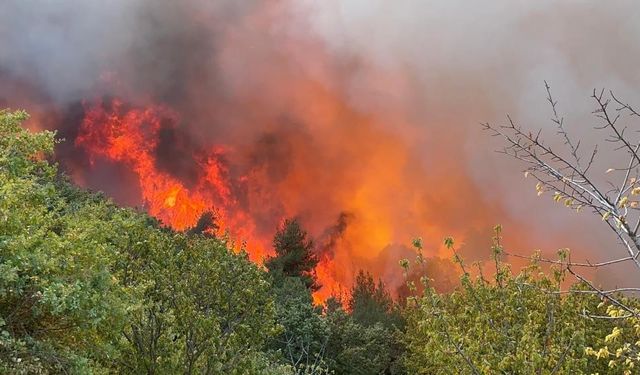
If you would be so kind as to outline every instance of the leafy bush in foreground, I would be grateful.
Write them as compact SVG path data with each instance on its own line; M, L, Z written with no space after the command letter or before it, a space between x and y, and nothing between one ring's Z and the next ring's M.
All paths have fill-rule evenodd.
M456 256L456 260L463 270L460 289L448 294L438 294L430 287L428 278L423 278L425 290L422 295L410 297L405 314L407 321L405 340L406 347L405 364L410 374L448 374L452 372L466 374L519 373L534 374L556 374L567 373L576 374L607 373L607 364L585 353L585 346L601 342L612 326L609 321L589 318L582 315L589 311L596 311L600 300L597 296L587 293L563 293L560 288L565 274L560 268L553 269L550 277L535 262L517 274L513 274L507 264L498 260L503 250L500 245L498 229L494 251L495 268L493 277L487 279L480 268L475 278L470 274L461 259ZM453 241L449 238L445 243L453 251ZM416 265L421 266L424 260L419 254ZM410 262L404 261L403 266L407 269ZM421 250L420 241L416 241L417 248ZM579 284L573 290L584 289Z

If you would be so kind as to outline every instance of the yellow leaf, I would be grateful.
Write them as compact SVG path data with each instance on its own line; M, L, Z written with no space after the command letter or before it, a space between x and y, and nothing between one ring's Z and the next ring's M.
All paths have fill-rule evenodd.
M625 196L621 198L618 204L618 206L622 208L625 207L628 201L628 197L626 196Z
M620 335L622 333L622 329L621 329L618 327L614 327L611 334L607 335L605 338L605 342L612 342L616 340Z

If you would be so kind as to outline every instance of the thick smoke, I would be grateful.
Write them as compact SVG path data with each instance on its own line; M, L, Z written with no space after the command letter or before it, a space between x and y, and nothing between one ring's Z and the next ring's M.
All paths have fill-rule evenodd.
M479 121L499 122L508 113L525 125L553 135L542 80L549 80L567 118L568 129L581 136L594 122L588 97L593 87L610 87L630 101L638 103L640 26L634 20L639 12L632 2L562 3L547 1L501 1L474 4L458 1L294 1L116 0L107 2L72 0L58 1L8 0L0 6L0 106L23 107L34 114L33 128L55 128L67 140L58 151L58 158L79 183L105 191L123 204L142 205L137 178L130 168L108 160L93 160L74 142L88 102L107 103L117 97L133 108L156 104L168 106L178 117L162 128L155 151L156 167L192 188L203 177L197 161L212 148L220 149L219 162L225 166L236 208L250 216L253 235L268 246L268 240L282 217L298 216L332 260L318 272L347 286L359 268L367 268L395 284L400 283L397 260L411 253L405 246L413 236L423 235L430 255L449 255L440 245L442 236L452 234L461 241L461 252L473 261L487 256L492 225L502 223L506 229L506 244L518 251L567 247L596 261L598 250L612 241L596 222L563 211L535 197L530 181L523 181L517 165L492 153L500 145L480 131ZM597 133L586 141L598 142Z
M429 172L434 173L429 160L442 163L444 154L459 161L452 169L469 177L478 190L475 195L463 198L472 205L484 199L488 205L497 204L505 211L496 220L507 224L507 244L523 246L509 241L511 225L521 228L534 240L524 242L526 252L533 247L551 250L555 247L572 247L577 254L592 260L610 256L615 239L602 229L599 220L564 212L547 201L533 198L531 182L525 181L517 171L518 165L492 152L501 145L480 132L477 122L504 122L507 112L521 124L534 130L543 129L543 135L553 142L555 126L550 120L551 110L545 100L543 80L549 81L570 132L582 140L584 148L602 142L603 134L592 130L597 121L591 114L595 103L589 97L594 87L611 89L631 103L639 103L640 71L636 68L640 62L640 25L633 19L640 12L632 1L596 2L498 1L473 4L463 1L399 1L390 6L383 1L304 1L300 8L308 10L313 28L329 46L332 55L367 61L367 66L349 82L350 100L361 108L399 108L409 114L424 137L413 143L423 152ZM372 90L372 78L383 72L404 72L411 81L397 97L380 98L386 86ZM486 228L467 235L464 252L467 258L476 256L489 237ZM618 164L604 144L600 154L599 171ZM624 284L625 280L609 280L615 284ZM408 135L415 139L415 130Z

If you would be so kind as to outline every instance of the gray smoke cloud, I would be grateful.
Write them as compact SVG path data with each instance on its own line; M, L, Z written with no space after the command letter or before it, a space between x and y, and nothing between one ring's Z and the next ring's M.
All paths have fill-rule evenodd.
M556 138L543 84L544 79L550 82L569 131L587 145L602 142L602 133L592 130L597 121L591 114L594 103L589 97L593 89L606 87L632 103L640 102L638 91L640 83L640 25L635 20L640 11L633 1L594 2L517 1L468 2L464 1L399 1L395 2L347 0L297 3L298 8L307 10L312 29L326 41L334 54L369 61L369 77L388 70L409 72L412 82L409 94L392 104L406 107L427 134L439 141L442 133L454 134L458 141L449 145L452 157L464 159L467 170L490 201L506 202L507 214L523 221L540 241L539 246L550 246L546 238L566 238L554 245L560 247L575 243L597 256L601 249L610 249L613 240L597 221L567 213L547 202L532 198L532 182L523 180L517 164L493 153L501 145L480 132L478 122L501 123L508 113L521 124L533 130L541 129L553 145ZM371 102L379 104L381 100L371 96L371 86L357 74L351 83L352 97L362 108L377 108ZM421 144L427 160L431 149L440 154L442 149L426 141ZM616 161L607 154L605 145L600 168Z

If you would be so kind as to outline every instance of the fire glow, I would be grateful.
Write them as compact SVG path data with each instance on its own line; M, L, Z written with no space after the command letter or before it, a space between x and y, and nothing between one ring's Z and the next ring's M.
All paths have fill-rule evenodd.
M229 115L220 110L190 112L181 105L148 99L154 95L133 94L110 74L102 89L115 95L81 100L80 109L61 116L51 116L53 122L40 127L62 130L61 136L68 139L58 154L62 165L78 184L96 190L103 190L118 203L139 206L166 225L180 232L194 227L205 212L215 216L215 236L229 236L235 250L246 249L250 259L259 264L273 252L271 242L278 225L286 218L298 217L314 242L320 261L316 270L322 288L313 295L317 303L334 294L345 295L359 270L363 269L386 281L393 293L404 283L398 260L412 257L414 252L406 245L417 235L425 236L430 256L450 256L440 245L440 239L451 234L462 242L470 231L490 229L496 208L483 206L470 207L463 198L477 195L476 189L457 168L457 159L443 158L426 170L421 155L413 151L408 137L414 128L399 113L393 112L372 116L355 108L340 91L330 90L331 73L319 80L290 79L286 86L268 86L284 98L275 100L270 94L236 98L232 106L234 113ZM229 129L208 127L221 119L237 125Z
M229 231L234 237L253 240L254 236L251 222L237 207L237 203L232 196L224 165L219 161L224 151L213 149L202 155L194 155L194 160L198 160L198 167L202 172L202 176L193 187L187 187L184 183L167 173L158 170L154 156L160 132L163 127L175 127L178 120L178 115L166 107L154 106L144 109L126 108L120 100L115 99L108 105L109 110L105 109L105 103L94 104L86 107L86 114L81 124L78 136L75 140L76 146L84 148L91 158L101 157L125 164L138 178L144 204L150 214L166 224L179 231L194 227L201 216L209 211L214 213L218 227L214 234L220 236ZM261 242L252 242L251 253L252 259L257 260L264 256L265 252Z
M159 170L155 158L161 131L174 130L179 122L179 115L165 106L154 105L144 108L135 108L128 106L119 99L114 99L108 102L84 103L84 115L74 144L88 154L91 166L98 157L124 165L137 177L144 209L163 223L179 231L186 230L195 226L201 216L207 212L213 212L215 219L215 235L220 237L227 234L233 239L241 240L253 261L260 262L270 253L270 238L260 238L255 231L255 226L250 215L244 212L232 192L232 184L254 183L249 175L241 176L235 181L231 181L225 162L225 147L214 147L191 156L199 172L199 178L190 186L169 173ZM317 269L317 275L323 288L313 296L319 302L325 299L332 293L343 292L343 285L335 279L333 259L323 253ZM278 222L279 218L273 218L274 224Z
M163 134L173 134L171 142L178 142L174 135L183 132L180 114L165 105L132 106L119 99L83 102L83 114L73 146L88 155L89 167L80 173L91 174L93 169L100 169L96 162L102 160L121 165L133 174L139 188L142 207L164 224L181 231L194 227L204 212L212 212L216 220L215 236L227 235L238 244L242 242L252 260L259 263L271 253L271 238L279 222L288 217L300 216L309 227L321 260L316 272L323 288L314 295L317 302L334 293L344 293L358 269L369 261L374 263L379 252L394 241L398 229L392 221L396 210L383 204L396 189L403 189L406 197L417 197L420 188L375 183L380 178L406 182L401 174L408 157L401 142L378 130L367 120L359 117L334 98L325 94L315 98L320 110L326 111L324 118L337 118L343 121L345 116L358 126L349 130L369 140L356 148L370 151L357 164L343 163L316 165L304 154L315 146L313 142L293 131L278 134L282 138L273 142L269 136L266 148L280 148L275 143L287 144L286 156L277 155L274 162L281 164L302 161L291 165L274 182L270 167L259 157L251 157L252 162L246 165L246 154L228 145L211 145L188 148L188 158L196 177L186 179L161 168L158 153ZM345 148L340 152L348 152L349 138L327 138L334 147ZM320 154L311 156L318 162L337 150L325 146ZM336 181L333 186L317 185L333 176L351 179ZM256 217L267 218L267 224L257 229ZM249 149L265 147L263 139ZM186 157L169 153L165 158ZM333 122L316 125L333 126ZM250 150L250 155L260 151Z

